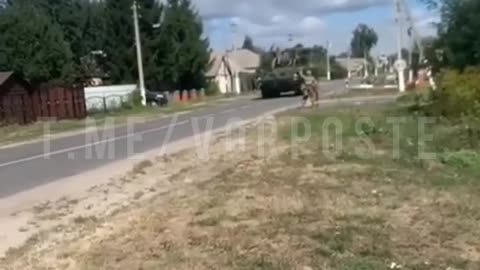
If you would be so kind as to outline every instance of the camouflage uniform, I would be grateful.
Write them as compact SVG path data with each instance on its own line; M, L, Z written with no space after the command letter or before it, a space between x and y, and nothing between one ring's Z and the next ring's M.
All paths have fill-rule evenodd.
M307 73L305 76L302 71L298 74L300 75L303 82L302 81L302 86L303 96L304 100L307 100L309 96L308 88L313 87L315 90L317 82L316 79L312 76L311 71L307 71Z
M316 80L312 75L310 71L307 71L307 73L305 76L302 71L300 74L301 78L302 76L303 82L306 86L312 85L314 85L316 84Z

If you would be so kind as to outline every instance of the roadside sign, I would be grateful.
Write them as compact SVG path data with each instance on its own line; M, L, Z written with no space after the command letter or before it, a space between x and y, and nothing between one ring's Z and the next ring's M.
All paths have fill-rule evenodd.
M397 60L394 64L394 66L397 71L401 70L405 70L407 68L407 64L406 61L402 60Z

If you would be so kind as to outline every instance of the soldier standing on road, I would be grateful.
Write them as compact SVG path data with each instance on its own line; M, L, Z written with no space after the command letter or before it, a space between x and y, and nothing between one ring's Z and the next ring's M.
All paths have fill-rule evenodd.
M306 71L306 74L303 74L303 70L302 69L299 73L299 74L302 80L302 84L303 98L303 102L302 107L305 107L308 100L310 97L313 106L315 106L319 98L318 96L317 87L317 81L312 74L313 73L309 70Z

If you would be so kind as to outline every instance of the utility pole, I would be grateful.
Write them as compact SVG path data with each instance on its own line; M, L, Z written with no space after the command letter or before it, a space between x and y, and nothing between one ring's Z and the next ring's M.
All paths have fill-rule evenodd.
M350 89L349 88L351 76L351 49L350 46L348 50L347 67L347 77L345 81L345 85L346 89Z
M331 45L329 41L327 41L326 55L327 67L327 80L330 81L331 79L331 75L330 58L330 51L329 53L330 47Z
M412 43L411 47L412 46L409 51L409 74L408 81L410 84L413 83L414 78L413 61L413 52L414 46Z
M146 93L144 77L143 65L142 56L142 48L141 43L139 26L138 19L138 10L137 3L138 2L134 1L132 6L135 32L136 47L137 55L138 69L139 83L140 91L142 99L142 105L146 107Z
M402 12L401 1L399 0L394 0L395 6L395 15L398 26L397 37L397 60L395 64L395 68L397 69L398 75L398 83L399 91L401 92L405 92L405 76L404 71L406 67L405 62L402 58L402 46L403 40L402 42L403 30Z

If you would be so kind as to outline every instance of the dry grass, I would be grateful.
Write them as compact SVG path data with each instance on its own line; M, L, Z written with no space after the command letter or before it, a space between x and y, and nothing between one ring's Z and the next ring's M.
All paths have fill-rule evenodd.
M276 143L277 155L267 159L255 155L254 140L249 140L248 152L218 157L202 168L200 164L176 174L172 182L177 183L175 189L116 216L109 221L91 228L74 241L60 242L57 250L63 251L47 263L45 253L36 253L36 245L16 257L17 265L7 259L6 265L16 265L16 269L60 269L141 269L145 270L164 269L186 270L197 269L257 269L262 270L285 269L305 270L314 269L368 270L396 269L394 265L401 265L402 269L423 270L452 269L480 269L480 197L477 190L463 184L437 186L433 184L441 172L387 160L388 150L377 151L369 161L352 158L346 153L339 153L334 160L328 159L319 153L314 141L302 145L299 156L293 160L288 143L282 140ZM17 264L28 258L35 258L35 268L28 268L28 264ZM178 180L192 175L198 177L192 184L186 184ZM213 167L217 169L215 176L200 173ZM77 224L93 222L92 218L78 218ZM359 142L352 140L343 150L347 151Z
M362 97L371 96L396 95L399 93L397 89L393 89L374 88L370 89L350 89L348 92L333 96L339 98L345 98Z

